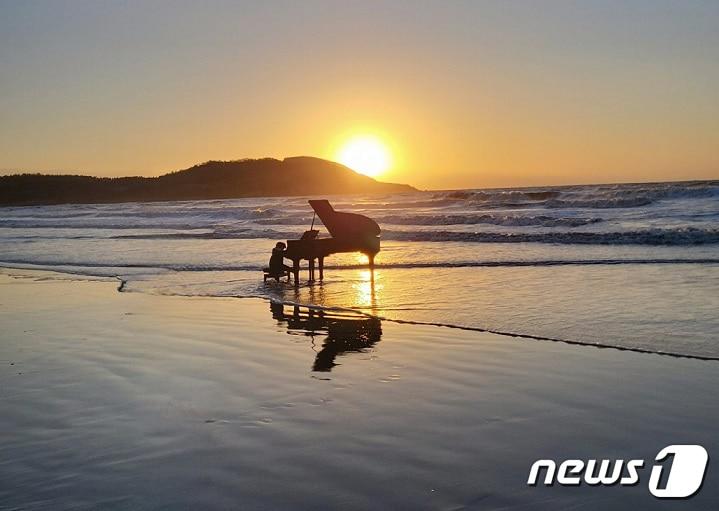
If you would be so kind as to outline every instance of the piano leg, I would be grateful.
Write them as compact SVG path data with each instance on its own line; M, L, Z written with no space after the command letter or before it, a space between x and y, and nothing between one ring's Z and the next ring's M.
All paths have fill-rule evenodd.
M315 259L310 257L309 262L309 281L312 282L314 281L315 273Z
M374 259L375 255L373 254L368 254L369 266L370 269L373 273L374 269Z
M299 286L299 279L300 263L298 259L294 259L293 262L293 268L294 284L295 286Z
M318 260L319 264L319 278L321 282L323 279L324 261L324 257L320 257Z

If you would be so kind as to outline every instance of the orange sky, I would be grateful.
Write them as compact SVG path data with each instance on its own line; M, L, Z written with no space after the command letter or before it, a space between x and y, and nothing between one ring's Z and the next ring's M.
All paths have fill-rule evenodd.
M373 134L385 141L392 154L393 166L379 179L409 183L422 188L443 188L719 178L719 62L714 55L719 43L719 3L649 2L617 3L393 2L213 3L210 7L193 3L83 4L59 1L50 3L5 3L0 6L0 62L3 68L0 103L0 170L11 171L68 171L99 175L155 175L211 159L306 155L335 158L338 146L355 134Z

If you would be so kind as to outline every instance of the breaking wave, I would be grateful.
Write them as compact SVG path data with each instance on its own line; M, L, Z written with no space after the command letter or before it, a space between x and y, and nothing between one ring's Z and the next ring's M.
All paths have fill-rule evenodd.
M507 226L530 226L553 227L576 227L601 222L602 218L560 217L555 217L543 215L533 216L480 214L451 214L449 215L421 216L417 215L402 215L386 216L379 218L382 223L398 225L464 225L483 224Z
M468 202L476 206L493 207L544 207L554 209L579 208L594 209L631 208L646 206L662 200L693 198L706 198L719 196L719 182L664 183L660 184L577 186L535 190L480 190L476 191L464 190L446 192L442 197L444 199Z
M719 229L680 228L682 229L650 229L639 231L609 232L565 232L533 233L477 232L473 233L445 231L383 231L383 238L398 241L450 241L488 243L525 243L529 242L542 243L577 244L608 245L670 245L675 246L708 244L719 243Z
M468 232L446 231L406 231L384 230L382 234L382 240L422 242L459 242L482 243L539 243L601 245L652 245L687 246L719 243L719 229L701 229L688 227L677 229L650 229L638 231L600 232L521 232L517 233L499 232ZM236 230L221 230L199 233L180 232L175 233L140 234L113 237L120 239L259 239L263 238L278 239L291 239L298 236L298 232L286 232L269 229L261 230L247 228Z
M532 216L522 215L478 214L447 214L437 215L406 214L402 215L393 215L375 216L374 218L379 224L428 226L437 225L469 225L482 224L508 226L572 227L576 227L601 222L602 218L564 217L558 217L543 215ZM260 219L253 223L262 225L308 225L311 218L300 216L285 216L277 218Z
M554 209L582 208L599 209L622 208L629 208L645 206L653 203L655 199L642 196L634 197L611 197L603 198L571 199L558 199L547 201L543 206Z

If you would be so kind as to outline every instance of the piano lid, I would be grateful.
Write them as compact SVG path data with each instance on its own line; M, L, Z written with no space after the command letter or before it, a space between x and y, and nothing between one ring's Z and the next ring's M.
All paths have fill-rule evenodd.
M365 239L369 237L375 237L379 236L381 230L378 224L370 218L360 214L341 212L335 211L329 201L323 199L321 200L308 200L309 203L329 232L333 238L338 238L342 239L353 238Z

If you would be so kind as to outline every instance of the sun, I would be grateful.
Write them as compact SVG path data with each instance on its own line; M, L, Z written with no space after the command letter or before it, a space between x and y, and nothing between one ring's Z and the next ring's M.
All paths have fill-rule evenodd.
M386 145L381 140L375 136L370 135L354 136L345 143L340 149L337 158L340 163L360 173L371 177L375 177L387 171L391 163L391 157Z

